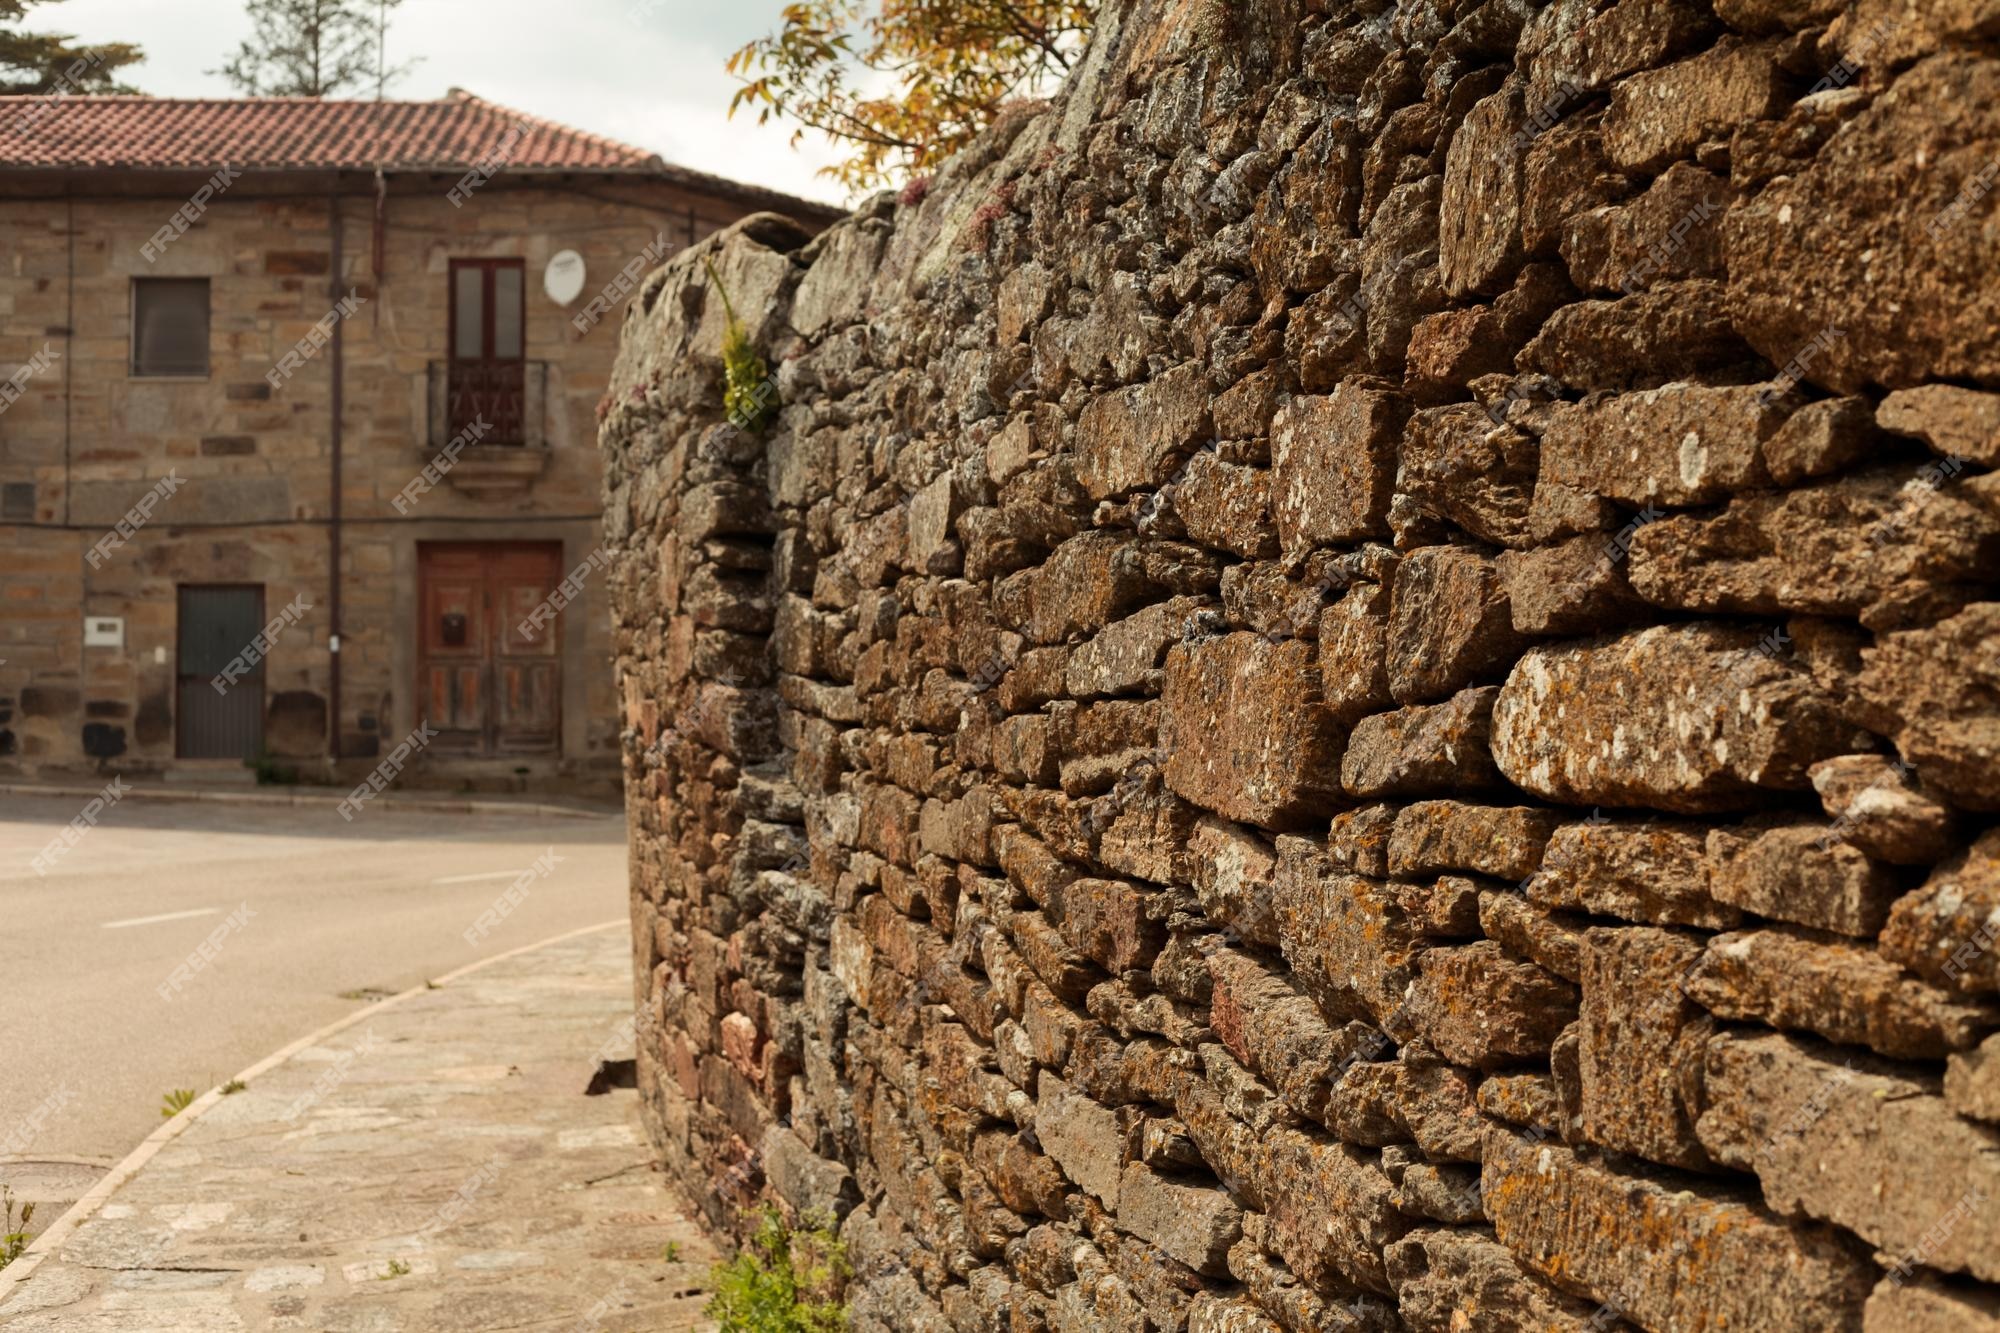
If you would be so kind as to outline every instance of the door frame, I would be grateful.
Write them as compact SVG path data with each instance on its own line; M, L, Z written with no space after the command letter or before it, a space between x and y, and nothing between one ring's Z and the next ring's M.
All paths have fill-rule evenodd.
M204 762L200 759L190 760L185 751L185 729L180 707L181 673L181 636L185 613L185 594L190 589L206 591L255 591L258 600L257 625L260 630L269 623L264 614L268 605L267 586L263 582L176 582L172 687L171 692L174 723L174 754L177 761ZM260 658L256 671L258 690L259 745L263 740L263 724L268 707L268 695L265 684L264 659Z

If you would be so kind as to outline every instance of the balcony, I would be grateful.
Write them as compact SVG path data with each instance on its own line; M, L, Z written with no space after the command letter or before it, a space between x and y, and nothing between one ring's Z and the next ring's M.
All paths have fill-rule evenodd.
M456 456L444 476L452 487L472 498L492 500L514 498L526 492L547 465L547 361L434 360L428 366L428 454L434 457L457 441Z

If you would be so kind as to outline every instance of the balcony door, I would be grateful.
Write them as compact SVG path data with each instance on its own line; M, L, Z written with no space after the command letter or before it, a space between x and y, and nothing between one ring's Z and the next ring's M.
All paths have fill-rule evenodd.
M419 543L421 612L418 696L422 719L441 734L433 747L468 755L493 756L553 753L558 747L560 707L559 616L535 619L535 613L563 578L560 542Z
M524 264L521 259L458 259L450 261L450 351L447 394L448 439L480 419L491 427L481 442L493 444L517 444L525 439Z

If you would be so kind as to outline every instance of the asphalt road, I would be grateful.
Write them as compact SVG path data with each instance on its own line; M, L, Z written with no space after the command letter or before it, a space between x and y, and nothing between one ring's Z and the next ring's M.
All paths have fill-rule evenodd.
M623 818L415 814L371 809L347 825L329 808L228 806L129 799L114 806L42 877L30 863L82 807L79 799L0 796L0 1152L120 1159L161 1123L162 1096L174 1088L206 1090L275 1050L371 1001L497 953L627 914L625 832ZM489 911L503 916L477 944L464 938Z

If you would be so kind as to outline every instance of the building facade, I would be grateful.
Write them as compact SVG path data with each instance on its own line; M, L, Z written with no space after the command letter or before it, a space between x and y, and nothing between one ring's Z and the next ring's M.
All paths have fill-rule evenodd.
M345 103L305 99L0 98L0 773L233 774L248 763L276 776L347 778L420 731L415 781L490 791L550 779L615 782L619 725L598 549L601 468L594 438L624 303L665 255L751 212L778 211L817 229L835 209L667 165L654 155L457 93L433 103Z

